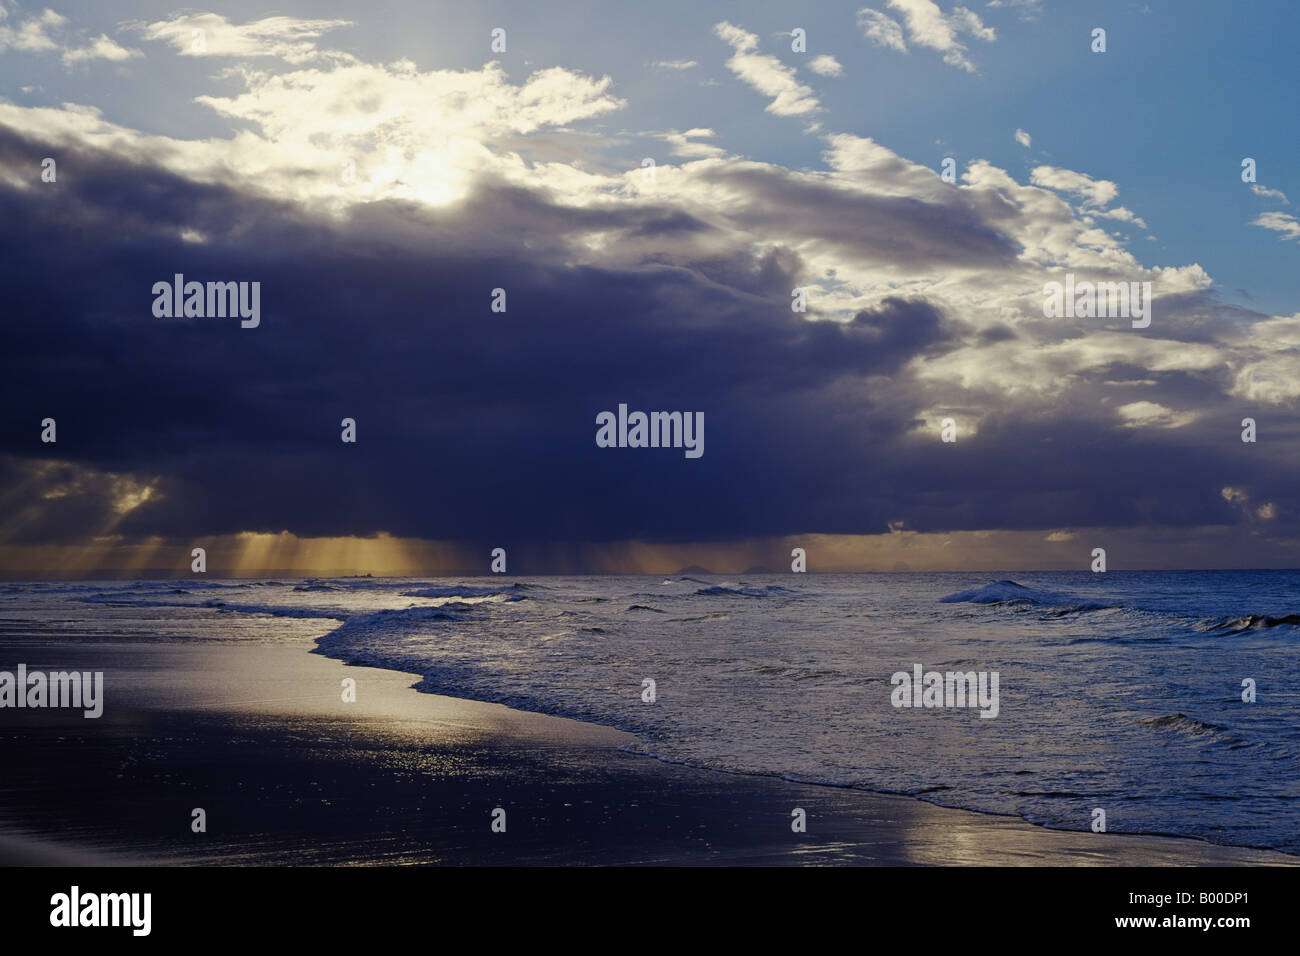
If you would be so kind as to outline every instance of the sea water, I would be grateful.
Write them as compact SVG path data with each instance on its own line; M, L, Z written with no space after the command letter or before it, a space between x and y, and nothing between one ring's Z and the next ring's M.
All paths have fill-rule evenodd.
M1020 817L1053 827L1087 830L1101 807L1110 832L1178 834L1226 844L1300 850L1300 571L959 573L610 576L46 583L0 585L0 619L29 621L49 649L69 634L81 640L281 641L319 633L318 652L349 662L398 669L418 676L417 690L482 700L614 726L634 733L644 754L722 771L779 775L794 780L909 794L938 804ZM891 674L926 670L997 673L1000 700L995 720L972 708L902 708L891 705Z

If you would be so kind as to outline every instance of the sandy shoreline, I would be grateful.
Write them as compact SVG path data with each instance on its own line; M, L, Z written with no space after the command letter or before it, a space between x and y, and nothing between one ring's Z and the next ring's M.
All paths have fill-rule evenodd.
M937 807L916 799L679 766L619 749L634 738L610 728L414 691L415 675L341 663L309 652L312 641L275 645L246 640L195 644L142 642L51 644L10 634L0 637L0 661L105 670L107 710L98 721L65 712L7 710L0 725L0 750L11 773L0 791L0 865L55 865L135 862L177 864L558 864L1175 865L1298 865L1300 858L1273 852L1223 847L1191 839L1049 830L1014 818ZM791 811L806 810L807 833L791 832ZM498 806L506 811L506 833L491 832L492 813ZM207 833L190 831L194 808L207 812ZM343 679L356 680L356 703L342 701Z

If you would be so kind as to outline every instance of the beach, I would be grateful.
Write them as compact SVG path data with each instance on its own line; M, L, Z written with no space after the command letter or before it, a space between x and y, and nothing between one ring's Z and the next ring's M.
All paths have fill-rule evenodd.
M247 641L164 643L131 640L61 643L56 656L47 641L11 621L0 632L0 660L105 671L105 713L95 721L72 711L8 710L0 727L0 749L8 771L0 800L0 863L7 865L167 864L172 865L818 865L1295 865L1300 859L1277 852L1220 846L1194 839L1048 829L1011 817L941 807L910 797L687 766L625 751L633 736L604 726L414 690L419 675L345 664L314 653L310 636L276 644ZM806 833L791 831L795 807L806 811ZM194 809L206 811L206 833L191 831ZM356 680L356 702L342 701L346 678ZM505 832L491 829L496 808L505 810Z

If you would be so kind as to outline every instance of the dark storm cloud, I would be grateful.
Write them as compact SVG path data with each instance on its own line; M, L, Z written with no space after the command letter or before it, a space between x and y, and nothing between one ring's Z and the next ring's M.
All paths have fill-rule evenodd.
M981 344L986 345L994 344L1005 341L1013 340L1017 338L1015 330L1005 325L995 325L982 330L978 337Z
M902 271L919 273L946 268L996 268L1011 265L1021 250L1019 243L984 220L954 189L947 202L926 202L912 197L865 193L790 176L778 167L752 166L737 168L713 166L698 174L701 180L741 188L752 200L735 218L761 234L771 227L811 240L837 244L847 255Z
M69 496L48 499L31 463L54 457L93 471L158 481L155 495L115 528L125 535L191 536L285 529L302 536L374 533L473 541L700 540L800 532L879 532L899 519L915 530L1237 522L1241 513L1219 494L1230 481L1292 498L1286 463L1234 447L1231 412L1189 435L1123 429L1109 407L1039 409L1008 404L971 440L951 446L914 432L917 412L938 400L908 370L909 361L942 355L966 338L953 319L922 298L895 297L841 325L790 312L802 262L787 249L758 254L695 217L666 206L565 208L539 193L483 179L464 203L434 211L394 201L357 206L341 221L312 218L297 207L88 150L62 156L58 183L0 187L0 281L6 291L0 452L11 458L0 478L11 536L58 541L105 525L120 487L96 478L73 511ZM704 412L705 456L688 461L679 450L597 448L595 416L623 402L633 409ZM918 205L903 199L833 208L820 197L761 179L762 217L814 202L809 231L861 239L882 255L891 217L914 218ZM242 330L237 319L154 318L151 287L178 272L188 280L261 282L261 326ZM575 239L593 230L624 237L713 237L709 254L658 256L617 266L573 265ZM1015 245L960 213L953 222L926 211L923 235L965 231L947 255L965 267L1004 261ZM0 136L0 167L38 173L42 147L7 131ZM1208 375L1183 384L1201 400L1218 395L1223 383ZM58 419L58 444L41 445L39 422ZM358 444L339 441L343 417L357 419ZM506 288L508 312L490 312L491 291ZM989 329L983 342L1004 344L1014 333Z

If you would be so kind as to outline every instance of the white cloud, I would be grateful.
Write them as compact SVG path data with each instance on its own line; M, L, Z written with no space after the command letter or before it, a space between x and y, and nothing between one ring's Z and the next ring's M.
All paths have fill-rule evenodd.
M816 113L821 108L813 90L798 81L794 70L774 56L757 53L758 36L724 21L715 25L714 33L733 48L734 54L727 62L726 66L743 81L761 93L773 98L765 110L779 116L804 116Z
M1125 207L1120 206L1107 210L1091 210L1090 215L1114 219L1119 221L1131 223L1144 230L1148 228L1147 224L1142 218L1137 216L1130 210Z
M140 134L105 121L94 107L24 108L0 102L0 122L51 142L109 150L126 160L155 164L163 157L170 171L196 182L228 183L255 194L266 194L335 211L353 203L397 198L435 206L461 199L477 178L493 176L565 193L597 194L596 177L562 163L528 163L523 154L533 133L560 131L569 124L620 108L624 102L610 94L611 78L587 76L560 68L542 69L521 82L511 82L498 63L475 70L435 70L423 73L406 60L387 65L335 61L331 69L306 68L276 75L250 70L229 75L244 82L243 92L195 98L233 123L229 136L186 140ZM346 161L354 162L356 181L341 189L340 171ZM600 188L612 190L617 184L602 180Z
M0 51L11 49L27 52L51 52L59 49L59 45L50 33L67 25L69 19L47 8L42 14L28 18L16 27L0 26Z
M822 54L811 59L807 65L810 70L822 76L839 77L844 75L843 67L836 58L828 54Z
M1258 183L1250 185L1250 189L1255 195L1263 198L1278 199L1284 204L1289 204L1287 197L1282 191L1266 187Z
M752 52L758 48L758 36L734 25L727 21L721 21L714 25L714 33L730 45L738 52Z
M660 139L672 144L674 155L686 158L711 158L724 155L726 150L708 143L692 142L696 139L715 137L714 131L706 128L696 128L682 132L672 131L654 135Z
M69 64L99 59L116 62L144 56L139 50L124 48L106 35L102 34L92 40L85 46L78 48L66 50L62 55L62 59L65 64Z
M691 60L661 60L653 63L654 67L661 69L684 71L694 68L698 65L697 61Z
M60 53L62 62L69 66L98 59L120 61L141 56L140 51L124 48L105 34L78 44L78 38L72 36L68 18L50 9L44 10L41 14L28 17L13 27L8 24L8 15L0 5L0 52L11 50L30 53Z
M1041 0L989 0L986 6L990 8L1013 8L1021 10L1020 19L1029 22L1036 20L1042 14Z
M1124 426L1132 428L1154 428L1169 429L1181 427L1190 424L1198 418L1198 414L1194 412L1177 412L1157 403L1146 401L1140 401L1120 406L1116 410L1123 420Z
M908 52L901 24L885 14L870 8L864 8L858 11L858 26L863 29L865 36L880 46L904 53Z
M1144 230L1149 228L1144 220L1125 207L1119 206L1108 209L1104 208L1118 197L1119 189L1115 183L1107 180L1098 180L1076 171L1050 166L1039 166L1031 171L1031 181L1034 185L1064 193L1083 200L1079 211L1089 223L1093 220L1089 217L1103 217L1132 224Z
M965 34L986 42L995 42L997 32L985 26L978 15L964 6L957 6L947 15L933 0L886 0L888 6L899 13L906 28L907 38L912 44L935 50L943 55L944 62L972 73L978 72L967 56L967 47L958 36ZM868 38L880 45L907 53L902 26L894 19L874 9L863 8L858 11L858 22Z
M1300 240L1300 220L1291 214L1275 211L1270 211L1261 214L1249 224L1278 232L1282 240Z
M1234 379L1231 394L1251 402L1277 405L1294 403L1300 396L1300 313L1289 317L1278 316L1255 322L1239 332L1235 343Z
M143 55L136 49L125 49L104 33L78 44L78 37L72 35L68 18L50 9L9 26L9 13L0 6L0 52L11 50L26 53L59 53L65 66L96 60L120 61Z
M974 12L965 7L957 6L949 17L949 21L961 31L985 42L995 42L997 38L995 30L984 25L980 17ZM923 0L890 0L891 3L901 3L919 4ZM934 4L928 4L937 8Z
M1029 133L1018 127L1014 134L1014 140L1025 148L1031 147L1032 143L1032 139Z
M142 28L146 38L170 43L181 56L254 57L276 57L298 65L321 55L350 59L344 54L318 49L315 41L326 32L352 25L348 20L309 20L280 16L267 18L242 24L232 24L224 15L206 14L177 14L168 20L151 23Z
M1107 180L1095 180L1087 175L1066 169L1043 165L1031 170L1031 182L1035 185L1076 196L1084 200L1084 206L1105 206L1118 197L1119 190L1116 184Z

